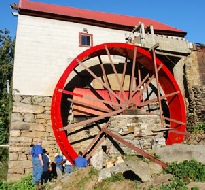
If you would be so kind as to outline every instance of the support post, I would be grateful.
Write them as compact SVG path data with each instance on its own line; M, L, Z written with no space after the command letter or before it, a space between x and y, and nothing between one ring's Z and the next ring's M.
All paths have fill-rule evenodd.
M162 128L164 128L163 118L162 113L162 108L160 96L160 87L158 78L158 74L156 60L156 48L159 47L159 43L156 44L151 48L153 56L154 68L155 68L156 82L158 93L157 95L159 104L160 112L160 117Z

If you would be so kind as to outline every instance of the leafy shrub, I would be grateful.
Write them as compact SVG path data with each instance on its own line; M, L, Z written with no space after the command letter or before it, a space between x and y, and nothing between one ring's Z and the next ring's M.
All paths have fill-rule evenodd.
M4 161L0 162L0 179L2 180L6 180L7 176L8 166L8 161L6 160L2 160Z
M184 182L183 179L182 179L176 177L172 179L174 180L169 184L165 184L167 185L163 184L161 185L160 190L174 190L172 189L181 190L187 190L189 189L185 186L187 183L188 182Z
M192 134L200 133L203 132L204 134L205 130L205 122L198 124L194 129L192 132Z
M189 160L191 161L186 160L184 161L179 163L175 162L172 163L168 165L168 166L165 170L166 173L170 173L174 175L174 176L184 180L185 181L190 181L188 180L195 181L199 181L204 182L205 180L205 167L202 163L195 160Z
M12 101L11 100L12 95L11 90L7 91L7 81L8 79L11 87L11 85L13 69L14 51L15 41L10 35L10 31L6 29L2 30L0 28L0 145L3 145L8 143L9 131L9 125ZM6 161L7 157L7 150L0 148L0 162Z
M34 184L32 184L32 175L28 175L26 176L17 182L11 183L5 182L7 181L0 180L0 189L3 190L28 190L26 189L30 190L34 190L36 189Z

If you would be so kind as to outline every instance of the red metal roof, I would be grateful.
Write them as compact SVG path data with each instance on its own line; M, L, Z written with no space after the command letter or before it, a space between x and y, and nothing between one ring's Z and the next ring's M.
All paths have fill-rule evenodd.
M132 27L136 26L140 22L144 23L146 27L150 25L153 25L155 30L171 31L174 32L178 33L182 33L184 34L179 36L183 36L187 33L181 30L167 25L157 21L150 19L138 17L123 15L109 13L94 11L76 8L71 7L67 6L62 6L51 4L47 4L39 2L31 2L28 0L20 0L19 7L20 14L22 12L28 11L27 12L27 13L31 12L35 12L38 13L38 16L43 13L45 17L45 13L52 15L57 15L59 19L59 17L67 17L78 18L97 21L107 23L124 26L125 27Z

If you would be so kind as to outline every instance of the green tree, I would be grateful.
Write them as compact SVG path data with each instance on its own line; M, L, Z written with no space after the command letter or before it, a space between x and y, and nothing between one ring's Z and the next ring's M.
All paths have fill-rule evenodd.
M11 91L7 92L7 79L11 84L13 68L14 52L14 39L11 38L9 30L5 29L4 31L0 29L0 144L4 144L8 143L9 125L10 120L9 117L10 113L11 95ZM0 161L5 158L6 150L1 148L0 151Z

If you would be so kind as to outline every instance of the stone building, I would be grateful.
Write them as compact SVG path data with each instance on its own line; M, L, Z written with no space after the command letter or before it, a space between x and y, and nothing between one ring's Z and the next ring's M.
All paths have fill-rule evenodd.
M52 160L55 152L60 151L59 147L54 136L51 120L51 102L55 87L59 79L66 68L74 58L82 52L93 46L104 43L114 42L129 43L131 42L148 49L157 43L161 45L156 50L157 57L164 63L173 74L180 88L186 103L186 110L189 129L197 123L205 120L203 115L205 103L203 99L205 90L204 83L204 64L205 60L204 56L205 49L203 45L196 45L185 40L186 32L156 21L148 19L108 13L98 12L35 2L27 0L20 0L18 6L10 6L18 11L18 23L16 35L15 57L13 75L13 108L11 118L11 123L9 143L9 162L8 181L17 180L26 174L31 172L31 158L29 154L30 149L30 145L34 143L37 138L41 137L43 141L43 145L49 153ZM136 31L132 32L135 27Z

